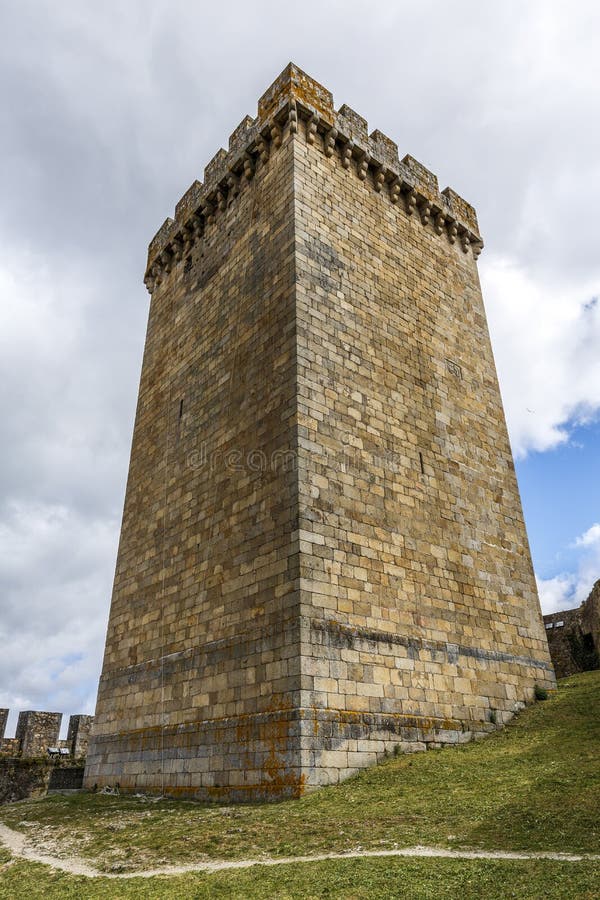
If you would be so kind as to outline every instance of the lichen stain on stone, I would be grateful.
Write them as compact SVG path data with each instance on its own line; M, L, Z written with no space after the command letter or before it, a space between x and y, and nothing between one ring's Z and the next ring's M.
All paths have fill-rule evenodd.
M260 121L265 121L276 112L281 103L282 98L289 96L290 100L294 99L306 106L313 109L327 121L333 124L334 115L332 94L321 85L297 67L290 63L279 77L268 90L259 100L258 111Z
M260 767L261 779L258 784L245 786L249 789L254 789L266 799L277 799L285 797L300 797L304 791L306 778L304 774L298 775L287 761L292 751L294 737L291 731L293 723L290 716L292 705L290 699L282 698L277 702L271 703L266 712L269 718L263 722L244 721L236 726L236 739L244 749L245 766L248 771L256 769L255 758L257 754L266 755L264 761Z

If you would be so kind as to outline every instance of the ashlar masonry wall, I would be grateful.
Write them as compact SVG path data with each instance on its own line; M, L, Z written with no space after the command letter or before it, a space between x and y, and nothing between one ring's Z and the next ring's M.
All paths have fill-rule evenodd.
M121 788L150 789L202 796L275 796L301 790L298 716L300 679L298 593L297 482L295 467L295 367L293 137L289 134L245 165L226 201L218 199L202 219L202 233L152 297L120 545L97 712L86 775L87 785L119 782Z
M345 105L336 111L330 93L291 63L260 99L256 119L246 117L176 207L151 242L145 280L152 297L106 649L86 770L86 784L231 800L296 796L309 787L338 781L397 745L410 749L467 739L500 724L533 695L534 684L554 685L476 270L481 241L473 208L448 188L440 193L435 176L409 156L399 159L396 145Z
M380 170L344 166L344 154L328 153L327 134L305 134L295 144L299 444L302 706L314 712L302 741L309 783L330 783L375 760L392 741L407 749L466 740L509 718L531 696L535 683L554 686L474 256L460 240L451 240L424 199L419 208L391 202L379 185ZM367 123L346 106L334 125L367 145ZM408 160L425 196L439 197L435 179ZM396 156L397 148L386 138L386 152Z

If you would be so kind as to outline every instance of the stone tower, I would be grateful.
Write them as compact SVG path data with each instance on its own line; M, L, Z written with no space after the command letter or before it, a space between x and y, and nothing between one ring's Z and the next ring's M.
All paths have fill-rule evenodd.
M150 244L146 284L152 296L108 634L85 783L229 800L293 796L312 786L335 782L376 760L385 750L460 742L504 722L540 686L554 685L475 263L482 245L473 208L450 189L439 192L437 178L409 155L400 162L396 145L346 105L335 111L330 92L290 64L259 101L257 119L245 118L205 169L204 183L194 182Z

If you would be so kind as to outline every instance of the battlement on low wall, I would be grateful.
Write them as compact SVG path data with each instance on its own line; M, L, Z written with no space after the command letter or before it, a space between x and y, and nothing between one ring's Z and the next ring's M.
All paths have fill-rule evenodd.
M80 758L86 756L93 716L85 715L74 715L70 716L66 741L59 738L63 713L30 710L20 712L14 738L5 738L5 733L9 710L4 708L0 712L0 755L25 758L34 758L45 756L49 749L67 750L71 757Z
M150 293L189 252L192 246L229 206L253 177L257 168L268 164L271 151L281 144L284 134L302 131L308 144L316 144L327 157L337 156L343 169L350 170L393 204L402 203L408 216L417 215L424 227L429 227L453 243L459 242L466 254L470 249L476 259L483 246L474 208L449 187L440 192L437 176L408 154L401 159L395 142L377 129L369 134L367 121L345 103L335 111L332 94L291 62L259 100L257 118L246 116L231 134L227 150L221 148L204 169L204 182L194 181L177 204L174 218L167 218L150 243L144 281Z

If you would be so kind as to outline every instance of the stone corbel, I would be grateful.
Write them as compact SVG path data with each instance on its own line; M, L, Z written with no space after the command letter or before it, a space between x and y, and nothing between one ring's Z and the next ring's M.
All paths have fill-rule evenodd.
M202 211L206 225L212 225L215 220L215 209L212 200L206 199L203 206Z
M483 242L473 242L472 246L474 259L477 260L479 257L483 248Z
M267 162L269 158L269 154L268 147L267 143L263 135L259 135L256 142L257 149L259 153L260 158L263 164Z
M183 242L179 236L173 240L171 247L172 256L175 263L181 260L183 255Z
M415 211L417 203L417 195L414 189L410 188L406 195L406 210L408 215L412 215Z
M218 208L221 212L225 212L227 205L226 195L223 189L220 187L217 191L216 196L216 200Z
M432 205L430 201L425 200L420 204L419 209L422 223L425 227L430 223L431 217L431 211Z
M374 190L379 193L382 189L385 183L385 173L382 166L375 171L373 180L374 182Z
M349 170L353 155L353 146L352 142L347 142L344 147L342 153L342 167Z
M243 164L244 176L249 182L253 177L255 169L254 168L254 161L252 157L249 153L245 153L243 160Z
M298 122L297 105L295 100L291 100L288 116L288 120L290 133L297 133L298 127Z
M194 235L195 240L201 237L202 232L203 228L203 223L200 215L197 211L191 218L191 225Z
M193 222L189 221L185 226L183 230L183 250L184 254L187 254L194 244L196 237L193 226Z
M471 243L468 232L466 230L461 233L460 238L461 245L463 252L467 253Z
M306 138L308 144L314 144L318 128L319 119L317 115L313 114L310 118L307 123Z
M271 141L272 140L274 148L281 146L282 140L282 131L280 126L276 123L274 123L270 130Z
M150 274L154 281L154 287L158 286L162 281L162 271L159 265L155 264L151 269Z
M363 154L358 163L357 169L357 173L360 180L365 180L367 175L368 170L370 161L370 155L364 151Z
M401 184L400 180L396 177L390 184L389 190L390 196L390 201L393 205L397 203L401 192Z
M238 196L240 189L239 178L234 172L230 172L227 177L228 198L232 199Z
M458 231L456 222L450 221L448 224L448 233L449 241L451 244L455 244Z
M333 156L335 150L335 146L338 133L337 129L333 128L327 131L324 141L324 150L325 156L329 157Z
M166 274L169 274L171 271L173 263L173 258L170 250L167 246L160 255L160 260L163 265L163 269Z

